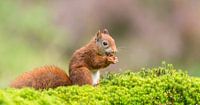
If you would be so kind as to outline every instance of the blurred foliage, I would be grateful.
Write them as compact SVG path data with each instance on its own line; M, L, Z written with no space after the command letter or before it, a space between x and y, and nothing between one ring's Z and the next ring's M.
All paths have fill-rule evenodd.
M9 84L8 83L10 80L14 79L15 76L23 71L26 71L30 69L35 67L40 66L47 64L57 64L59 65L57 62L58 55L55 55L57 51L54 51L57 49L51 49L51 44L56 35L63 34L62 31L55 28L55 25L51 24L50 16L49 13L45 7L39 5L31 6L25 6L29 4L18 4L18 2L17 1L13 2L12 0L3 0L0 4L0 59L1 57L0 64L0 83L1 81L0 87L4 87ZM60 65L64 66L64 64L60 64ZM67 56L64 58L67 59Z
M80 86L82 87L77 86L59 87L55 89L43 90L36 90L28 88L20 89L11 89L9 88L0 90L0 104L11 105L67 105L65 104L74 105L81 105L79 104L86 105L116 105L121 104L119 105L147 104L151 105L154 104L158 105L163 104L171 104L175 105L180 104L190 105L200 104L200 78L192 77L186 73L180 70L175 69L172 64L167 64L163 61L162 66L151 68L144 68L139 72L135 73L131 72L108 74L104 76L100 82L100 85L96 87L88 86Z

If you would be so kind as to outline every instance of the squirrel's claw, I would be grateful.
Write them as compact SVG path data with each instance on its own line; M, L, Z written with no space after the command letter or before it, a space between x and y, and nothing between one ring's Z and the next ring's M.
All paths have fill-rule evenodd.
M118 57L114 57L114 64L119 62Z

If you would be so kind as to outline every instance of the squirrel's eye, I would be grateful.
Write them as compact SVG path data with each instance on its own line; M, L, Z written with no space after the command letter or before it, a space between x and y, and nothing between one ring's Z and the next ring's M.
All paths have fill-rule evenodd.
M105 46L108 45L107 42L103 42L104 47Z
M105 48L106 47L108 46L108 42L104 41L103 40L102 44Z

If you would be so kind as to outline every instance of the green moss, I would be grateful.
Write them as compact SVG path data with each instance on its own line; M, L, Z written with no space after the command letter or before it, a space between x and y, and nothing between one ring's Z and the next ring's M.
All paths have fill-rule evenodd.
M64 105L69 104L74 105L78 104L79 105L86 105L90 104L95 105L102 105L117 104L126 105L131 104L129 105L142 104L154 104L158 105L163 104L183 104L188 105L200 104L200 78L190 76L186 73L180 70L176 70L171 64L167 64L163 63L160 67L150 68L144 68L139 72L135 73L130 71L123 73L108 74L104 76L101 80L100 85L96 87L89 86L85 86L79 87L80 86L59 87L55 89L43 90L44 91L39 90L39 91L32 89L28 88L20 89L13 89L9 88L0 90L0 105L16 105L14 104L21 105Z

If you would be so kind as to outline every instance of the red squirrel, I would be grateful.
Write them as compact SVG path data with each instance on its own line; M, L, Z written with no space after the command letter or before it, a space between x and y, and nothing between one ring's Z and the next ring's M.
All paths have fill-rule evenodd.
M11 83L11 87L13 88L17 88L30 87L37 89L42 89L55 88L59 86L77 85L81 86L82 85L86 85L86 84L94 86L98 84L100 78L100 74L99 69L105 68L111 64L114 64L118 62L118 59L115 54L116 54L117 50L116 45L114 40L110 35L107 29L104 29L102 32L98 31L88 44L87 44L81 48L75 51L72 56L69 65L69 78L68 75L63 70L55 66L47 66L39 68L34 69L33 71L29 72L23 74L17 78Z

